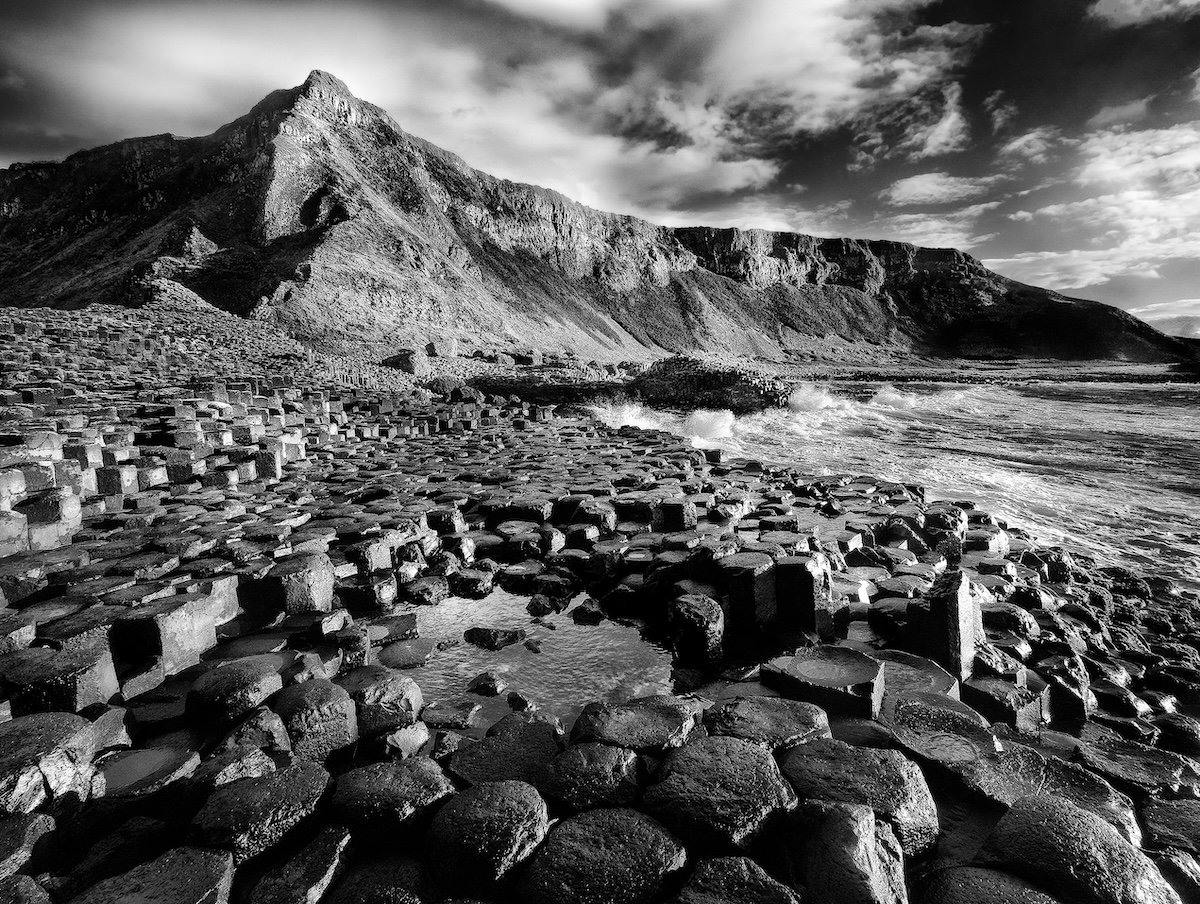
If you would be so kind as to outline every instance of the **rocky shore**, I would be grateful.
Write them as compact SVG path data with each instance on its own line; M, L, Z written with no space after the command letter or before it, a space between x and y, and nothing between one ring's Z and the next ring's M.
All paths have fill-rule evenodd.
M1200 727L1200 601L1160 576L1095 565L1005 524L966 500L930 502L921 488L860 475L812 476L782 464L727 459L663 433L619 428L450 380L428 382L369 362L317 360L266 327L222 330L223 316L192 322L186 307L130 319L79 311L41 329L31 313L0 320L0 782L0 903L345 904L460 901L583 902L1099 902L1151 904L1200 901ZM455 693L432 699L411 676L446 650L421 635L426 613L456 597L485 599L497 589L528 597L528 617L463 624L461 645L537 657L559 623L634 622L675 656L671 694L579 702L566 725L502 676L482 670ZM510 714L480 725L480 701L503 694Z

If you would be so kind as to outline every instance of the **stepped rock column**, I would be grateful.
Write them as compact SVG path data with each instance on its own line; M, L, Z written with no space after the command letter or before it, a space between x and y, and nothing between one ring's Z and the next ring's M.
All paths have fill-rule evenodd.
M970 591L970 583L966 575L957 569L939 576L926 596L929 609L929 647L931 656L960 681L971 677L976 648L976 632L981 616L978 605Z

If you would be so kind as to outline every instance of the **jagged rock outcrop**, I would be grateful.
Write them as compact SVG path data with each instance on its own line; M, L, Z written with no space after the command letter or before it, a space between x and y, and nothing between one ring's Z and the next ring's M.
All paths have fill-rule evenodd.
M82 151L57 164L20 164L0 171L0 304L74 306L99 301L136 304L169 279L220 308L268 321L315 345L335 349L374 346L383 354L444 337L491 345L573 349L588 357L616 360L694 350L770 356L829 337L938 354L1177 360L1193 356L1186 346L1117 309L1014 283L960 251L752 230L660 227L641 220L593 210L546 189L500 180L474 170L456 156L406 133L383 111L356 98L335 77L316 71L298 88L274 92L244 116L203 138L153 136Z

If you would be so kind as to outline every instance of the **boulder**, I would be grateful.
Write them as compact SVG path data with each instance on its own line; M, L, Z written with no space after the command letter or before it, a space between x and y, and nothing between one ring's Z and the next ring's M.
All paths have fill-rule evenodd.
M265 706L259 706L249 712L224 738L218 746L218 751L249 750L260 750L270 756L277 757L291 756L291 741L282 719L274 712Z
M420 378L429 376L431 369L428 357L423 350L413 349L401 349L380 361L381 366L394 368L406 373Z
M558 727L550 722L513 714L490 728L486 738L460 747L451 755L447 769L457 778L470 784L514 780L540 785L545 770L561 750Z

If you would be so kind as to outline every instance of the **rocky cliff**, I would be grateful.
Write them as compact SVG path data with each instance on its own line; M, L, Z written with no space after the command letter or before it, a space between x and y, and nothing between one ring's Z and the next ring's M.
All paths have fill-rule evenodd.
M870 343L930 354L1172 360L1189 355L1182 344L1116 309L1015 283L959 251L751 230L661 227L638 219L593 210L546 189L500 180L474 170L456 156L404 132L385 112L356 98L334 77L315 71L301 86L269 95L249 113L206 137L183 139L167 135L131 140L73 155L61 163L16 165L0 172L0 304L76 306L98 301L138 304L166 280L177 282L217 307L270 322L319 347L375 346L379 351L448 336L495 348L520 345L570 349L600 359L641 358L684 349L776 357L793 349Z

